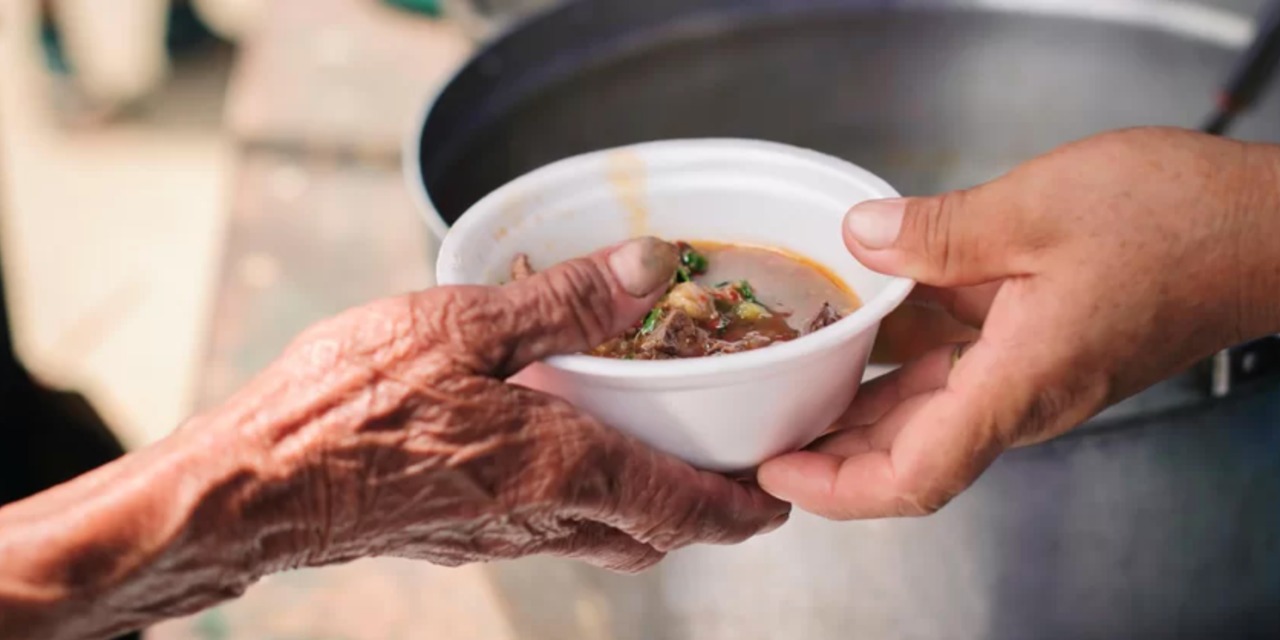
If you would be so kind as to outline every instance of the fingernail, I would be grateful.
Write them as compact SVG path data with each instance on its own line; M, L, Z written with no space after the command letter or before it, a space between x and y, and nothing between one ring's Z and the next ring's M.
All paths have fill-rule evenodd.
M608 257L608 265L614 276L625 291L635 297L645 297L669 284L679 264L679 253L675 246L653 237L644 237L629 241L618 248Z
M899 198L895 199L868 201L853 207L846 216L845 224L852 235L863 247L870 249L883 249L892 246L900 231L907 201Z

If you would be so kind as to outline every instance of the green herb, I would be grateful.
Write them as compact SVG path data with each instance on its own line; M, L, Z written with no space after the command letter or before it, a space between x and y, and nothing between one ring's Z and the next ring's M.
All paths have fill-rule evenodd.
M654 330L661 319L662 315L662 308L653 308L645 318L641 326L639 334L642 335L646 335L650 333Z
M692 281L692 275L689 267L685 266L681 266L677 269L676 276L676 283L682 283Z
M717 284L716 284L714 288L718 289L722 289L731 284L731 282L729 281L724 281Z
M737 282L736 289L743 298L744 300L752 302L759 303L759 301L756 297L753 289L749 282L745 280Z
M693 275L698 275L706 272L709 265L707 259L690 246L684 246L681 257L681 261L683 266L688 268Z

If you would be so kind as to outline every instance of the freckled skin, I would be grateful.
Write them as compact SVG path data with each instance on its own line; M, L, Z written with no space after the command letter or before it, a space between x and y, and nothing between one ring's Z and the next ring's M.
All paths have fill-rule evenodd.
M502 288L444 288L374 303L321 323L302 334L277 361L215 412L194 418L166 440L28 500L0 509L0 638L105 638L238 596L262 575L291 568L332 564L370 556L400 556L451 566L538 554L577 558L615 571L636 572L657 563L668 551L694 543L732 544L781 525L790 508L750 485L692 469L584 416L560 400L502 382L509 375L552 353L581 351L636 322L657 297L628 295L608 267L609 250ZM668 258L639 257L665 281L675 273L673 249L649 246ZM646 281L633 273L627 286Z
M932 303L975 330L975 340L953 367L950 336L916 336L912 348L926 353L896 372L863 388L833 433L806 451L780 457L763 465L758 475L763 488L801 507L835 519L925 515L936 511L971 484L1003 450L1046 440L1068 431L1106 407L1232 344L1280 330L1280 147L1227 140L1176 129L1144 128L1108 133L1070 144L1025 164L993 182L969 190L907 200L898 237L891 247L869 250L846 229L846 244L860 261L878 271L912 277L924 284L913 294L919 302Z

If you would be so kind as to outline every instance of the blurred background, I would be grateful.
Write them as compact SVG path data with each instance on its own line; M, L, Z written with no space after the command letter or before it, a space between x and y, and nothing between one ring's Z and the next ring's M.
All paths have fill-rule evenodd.
M189 414L198 398L217 291L227 277L268 288L283 275L270 251L237 253L224 262L233 218L276 204L302 211L317 189L374 190L373 200L350 194L355 208L397 220L396 230L423 245L424 235L399 187L398 149L433 88L452 71L472 45L459 28L434 18L440 9L430 2L406 9L373 0L215 0L172 2L165 0L0 0L0 144L3 151L3 254L17 349L33 373L55 385L82 389L130 447L160 438ZM325 160L344 155L368 170L352 181L325 182ZM399 286L427 284L425 250L419 274ZM362 262L360 254L343 254L333 260ZM367 295L392 290L389 282Z
M552 0L0 0L0 251L16 351L33 376L47 387L83 393L126 448L144 446L226 397L311 322L367 299L432 285L433 242L401 171L401 150L420 126L424 107L481 43ZM269 577L243 599L149 631L147 638L781 638L761 618L778 612L805 612L792 637L845 637L854 623L873 637L1033 637L990 620L992 610L1023 612L1027 623L1053 619L1079 632L1058 637L1180 637L1160 633L1160 605L1128 613L1103 612L1099 586L1157 588L1173 611L1199 564L1180 573L1157 560L1135 583L1100 581L1053 542L1033 550L1062 562L1050 592L1095 603L1095 612L1064 605L1064 611L1045 615L1027 596L1026 575L988 561L1018 550L1028 517L1051 519L1066 541L1087 520L1049 517L1027 496L1026 510L1012 507L1028 484L1018 477L1032 467L1061 479L1148 473L1134 457L1166 445L1109 436L1108 458L1098 440L1056 444L1001 464L932 525L877 523L834 529L801 519L767 544L709 564L702 556L686 555L646 583L627 583L557 563L514 563L493 571L380 560ZM775 133L867 164L908 191L942 190L989 177L1019 160L1072 137L1114 126L1155 122L1196 127L1263 1L925 0L879 3L884 6L953 5L993 12L957 18L929 13L923 40L974 54L912 59L927 48L905 43L900 58L935 70L951 64L950 79L880 84L903 105L864 99L820 74L838 74L851 37L817 28L814 50L727 37L672 86L711 101L739 97L712 84L773 73L745 132ZM656 54L652 65L582 75L593 91L549 90L546 103L515 111L508 136L435 174L460 177L429 186L455 206L546 158L690 122L691 130L719 132L750 121L732 108L688 117L666 105L656 77L679 66ZM1187 522L1118 525L1102 538L1119 541L1098 563L1131 561L1137 552L1186 553L1185 537L1159 544L1144 526L1170 531ZM1204 605L1202 631L1245 598L1268 600L1280 591L1278 573L1250 573L1220 605ZM1077 507L1115 525L1117 515L1141 503L1153 514L1186 513L1160 497L1115 494ZM849 112L785 118L804 100L766 105L778 87L831 90L810 103L856 104ZM1277 141L1277 92L1242 131L1250 137ZM849 23L868 43L890 32L910 33L913 17ZM519 57L490 56L471 69L474 75L518 86L522 75L501 76ZM1276 559L1280 525L1273 516L1243 561ZM1242 547L1231 535L1199 541L1198 552L1228 555ZM1261 495L1280 495L1280 477L1232 477ZM1160 467L1126 485L1177 493ZM1275 609L1246 611L1252 629L1274 629ZM524 145L520 132L592 131ZM617 99L617 121L582 106ZM1213 449L1194 438L1167 445L1187 453ZM739 51L738 75L717 75ZM1099 627L1071 617L1070 610L1092 613ZM861 58L874 71L896 58ZM832 574L831 554L839 550L844 573ZM1218 563L1218 573L1241 576L1239 566ZM1073 13L1069 29L1045 17ZM774 565L780 554L796 554L797 565ZM678 1L632 4L678 10Z

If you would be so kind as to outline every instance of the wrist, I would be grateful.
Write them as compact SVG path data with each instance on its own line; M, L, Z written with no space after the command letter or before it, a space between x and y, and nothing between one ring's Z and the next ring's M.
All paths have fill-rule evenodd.
M253 580L271 573L321 563L330 543L332 481L324 471L323 435L327 430L327 411L316 402L323 381L294 371L278 372L278 364L215 412L192 422L189 447L197 448L214 447L234 451L240 467L205 496L203 507L212 523L241 553L244 573Z
M1234 337L1236 343L1280 332L1280 249L1277 244L1280 240L1280 145L1266 144L1247 144L1245 168L1248 181L1241 204L1244 222L1237 231L1237 245L1233 253L1238 263L1237 271L1240 282L1237 302L1237 326Z
M184 544L197 548L223 565L228 583L247 585L268 574L300 566L299 552L308 533L307 507L298 500L297 479L280 461L280 456L265 438L260 437L253 422L226 420L225 416L214 414L194 419L175 438L176 459L185 461L195 475L193 495L181 512L187 523Z
M251 570L255 551L241 534L244 524L236 507L254 475L249 459L213 432L192 428L31 498L0 509L0 610L13 615L0 617L0 636L13 631L19 637L104 637L138 628L165 617L192 612L239 594L258 576Z

